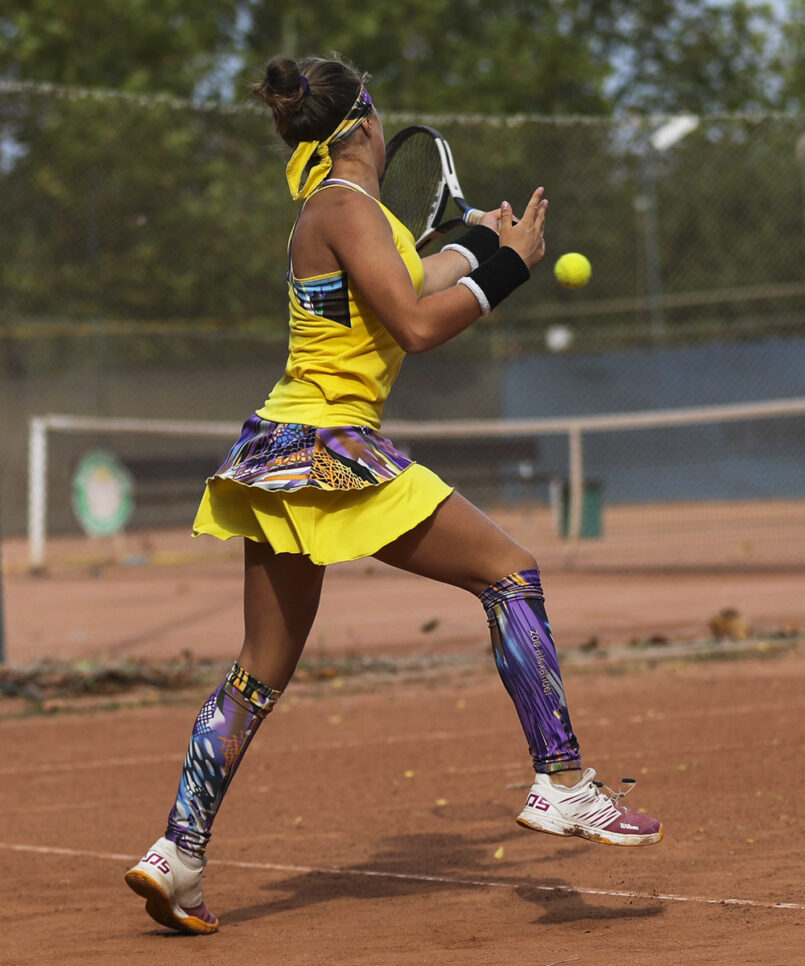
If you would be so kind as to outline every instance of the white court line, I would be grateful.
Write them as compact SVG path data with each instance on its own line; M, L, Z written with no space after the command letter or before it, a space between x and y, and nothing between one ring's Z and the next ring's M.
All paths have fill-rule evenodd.
M288 753L348 749L378 745L393 745L414 742L463 740L511 733L511 727L455 731L433 731L422 733L409 733L397 735L381 735L368 739L350 739L338 741L317 741L304 744L282 745L281 752ZM47 774L60 772L121 766L149 765L169 762L182 763L185 753L168 755L142 756L127 758L96 759L71 762L44 763L33 767L23 766L0 768L0 776Z
M720 753L732 751L740 751L753 747L767 748L780 746L781 739L771 738L749 742L741 742L733 745L721 744L708 746L700 744L690 748L674 749L672 753L679 759L684 759L689 755L695 756L710 753ZM608 762L616 758L619 761L626 758L636 758L648 760L659 755L667 757L671 753L668 748L659 748L655 746L650 750L643 749L625 750L616 754L608 753L593 755L595 763ZM479 765L448 769L449 775L459 775L520 769L525 766L521 760L516 762L498 762L486 765ZM676 766L667 766L667 770L674 771ZM526 770L530 766L526 763Z
M680 719L685 720L700 717L714 717L721 718L728 714L763 714L773 712L787 711L793 708L805 707L805 701L800 701L781 709L780 702L765 704L734 705L725 707L692 709L677 712L673 711L652 711L633 714L622 719L630 723L646 723Z
M503 727L453 731L434 731L393 735L380 735L365 739L350 739L343 741L315 742L283 746L282 752L292 752L348 749L378 745L393 745L413 742L462 740L512 733L511 727ZM0 768L0 776L31 775L122 766L130 766L182 762L183 754L162 755L46 763L31 767L23 766ZM719 709L701 709L684 712L660 712L637 715L622 719L630 723L643 723L660 722L665 720L715 716L722 717L728 714L760 714L780 710L779 704L736 706ZM590 720L582 714L575 718L587 728L612 726L614 720L606 717Z
M12 767L0 769L0 776L24 775L28 776L42 773L46 774L64 772L70 772L85 769L96 769L123 766L147 765L171 762L180 764L183 759L183 754L176 753L169 755L144 756L125 758L114 758L95 760L86 760L74 762L57 762L41 764L33 767Z
M338 741L317 741L304 744L283 745L280 750L284 753L327 751L384 745L461 740L512 733L510 727L454 731L436 731L378 736L368 739L350 739ZM170 755L144 756L125 758L96 759L72 762L43 763L32 767L23 766L0 768L0 776L48 774L61 772L122 766L131 766L183 762L184 754L175 753Z
M571 895L575 894L671 902L680 902L801 911L805 909L805 904L773 902L732 897L718 898L576 887L572 886L538 885L527 882L508 882L492 880L465 879L453 877L398 873L388 871L334 867L321 868L270 863L246 862L231 860L214 860L209 865L284 872L338 876L360 876L460 886L531 890ZM63 848L0 842L0 848L18 852L100 859L130 863L138 860L139 856Z

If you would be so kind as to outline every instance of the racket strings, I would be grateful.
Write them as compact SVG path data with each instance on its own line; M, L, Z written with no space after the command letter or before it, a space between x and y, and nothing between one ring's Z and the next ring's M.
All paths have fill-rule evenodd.
M438 220L442 199L443 178L441 160L434 141L429 135L418 132L400 143L388 157L381 187L381 201L412 233L417 239Z

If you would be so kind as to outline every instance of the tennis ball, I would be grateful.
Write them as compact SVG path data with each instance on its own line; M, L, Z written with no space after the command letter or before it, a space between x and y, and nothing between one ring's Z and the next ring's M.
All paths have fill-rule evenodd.
M554 267L554 273L561 286L571 289L579 288L587 284L591 276L591 265L589 261L584 255L577 253L566 253L559 258Z

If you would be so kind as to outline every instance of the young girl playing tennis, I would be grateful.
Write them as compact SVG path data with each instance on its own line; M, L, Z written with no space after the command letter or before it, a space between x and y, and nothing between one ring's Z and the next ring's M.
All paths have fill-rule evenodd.
M245 539L244 642L233 668L204 704L195 723L166 832L125 876L129 886L146 900L146 912L160 924L189 933L213 933L219 923L203 902L201 878L214 817L249 742L290 681L315 617L326 564L369 555L396 567L460 587L479 597L488 617L496 665L525 731L536 777L518 822L528 828L619 845L649 845L663 837L660 822L621 805L596 782L593 769L581 770L580 749L572 728L535 558L427 468L410 460L379 432L383 405L406 354L431 350L463 331L525 281L546 250L543 234L547 203L538 187L517 224L507 202L439 253L420 260L409 231L377 200L384 163L384 130L361 75L340 61L272 59L255 91L271 107L278 132L294 152L286 170L291 196L302 204L289 246L290 353L284 374L261 409L247 419L240 437L206 487L193 532Z

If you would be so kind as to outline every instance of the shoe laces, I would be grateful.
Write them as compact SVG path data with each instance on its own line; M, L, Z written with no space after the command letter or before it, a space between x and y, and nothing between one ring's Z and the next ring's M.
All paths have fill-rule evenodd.
M592 783L598 791L604 794L611 800L612 804L618 807L620 800L626 797L636 784L637 780L633 778L627 778L625 777L620 779L621 786L628 786L624 789L620 786L617 792L613 790L603 782L594 779Z

